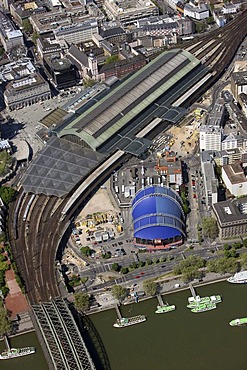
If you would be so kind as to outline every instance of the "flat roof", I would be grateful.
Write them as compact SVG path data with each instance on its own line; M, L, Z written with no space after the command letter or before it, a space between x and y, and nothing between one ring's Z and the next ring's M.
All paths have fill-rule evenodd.
M245 177L244 170L239 162L235 162L233 163L228 165L224 165L223 168L231 184L237 184L247 182L246 175Z
M221 225L224 226L232 225L232 223L236 222L241 221L245 223L247 219L247 214L242 212L241 214L240 209L241 204L246 204L247 206L247 197L239 199L231 199L213 204L213 209Z

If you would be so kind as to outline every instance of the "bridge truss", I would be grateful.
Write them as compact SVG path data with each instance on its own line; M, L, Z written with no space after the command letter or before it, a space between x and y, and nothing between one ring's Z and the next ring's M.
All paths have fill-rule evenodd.
M65 301L60 298L58 298L49 302L37 305L33 305L33 311L38 325L48 350L55 370L96 370L95 366L87 349L80 332L70 311Z

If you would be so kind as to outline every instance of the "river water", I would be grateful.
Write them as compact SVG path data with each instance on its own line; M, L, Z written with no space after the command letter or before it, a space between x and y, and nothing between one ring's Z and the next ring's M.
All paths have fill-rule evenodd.
M171 304L176 304L177 310L164 314L154 314L158 302L155 298L138 303L121 307L122 316L130 316L141 314L147 315L147 321L143 323L129 327L120 329L111 327L116 318L116 313L113 309L89 316L104 344L110 365L107 369L118 370L149 370L154 369L163 370L210 370L247 370L247 327L230 327L228 322L235 318L247 317L247 285L235 285L225 282L204 286L196 289L197 293L202 296L220 294L224 301L218 305L217 309L202 313L194 314L186 307L187 299L191 294L189 290L165 296L163 297ZM99 364L98 368L102 368Z
M193 314L186 308L187 298L191 295L189 290L164 296L164 300L176 305L176 311L164 314L155 314L154 312L158 303L156 299L150 299L139 303L120 307L124 316L131 316L144 313L147 317L147 322L125 328L119 329L112 326L117 317L115 310L110 310L89 316L85 324L88 329L84 334L88 346L91 351L93 342L96 349L94 359L98 370L199 370L247 370L247 326L239 327L229 327L229 321L235 318L247 317L247 285L235 285L224 282L196 288L197 294L202 296L220 294L224 301L219 304L216 310L198 314ZM1 361L0 370L48 370L43 354L35 333L29 333L10 340L13 347L36 346L36 354L13 360ZM0 351L4 346L3 342L0 342Z
M10 343L11 347L16 348L31 346L36 348L35 354L28 355L20 358L8 360L0 360L0 369L3 370L49 370L48 366L44 357L42 350L35 332L31 332L26 334L20 335L10 339ZM0 353L5 349L5 345L2 340L0 343Z

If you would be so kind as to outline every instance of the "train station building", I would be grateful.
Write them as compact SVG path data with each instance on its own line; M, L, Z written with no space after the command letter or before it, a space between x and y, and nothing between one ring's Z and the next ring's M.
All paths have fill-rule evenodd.
M48 127L46 135L47 139L46 145L38 154L27 170L23 182L25 192L42 193L48 195L65 196L86 179L102 163L115 155L118 150L122 151L126 156L135 156L141 158L146 155L154 137L169 126L176 124L183 118L187 111L184 103L181 107L175 102L188 91L193 91L193 87L208 73L208 68L202 65L200 61L186 50L174 49L162 53L137 72L101 92L97 96L90 99L74 113L69 112ZM113 170L114 165L110 159L108 162ZM42 168L42 176L40 176L40 168ZM127 159L123 157L123 161Z

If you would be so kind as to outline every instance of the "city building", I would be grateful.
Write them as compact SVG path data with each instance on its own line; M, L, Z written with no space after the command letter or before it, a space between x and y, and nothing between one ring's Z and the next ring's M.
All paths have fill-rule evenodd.
M152 36L165 36L176 33L176 34L181 36L184 35L192 34L194 29L193 22L189 18L185 17L174 16L162 15L163 16L152 17L148 18L140 19L135 22L136 26L136 30L133 31L139 36L143 36L147 35Z
M227 150L237 148L241 148L246 149L247 147L247 139L245 136L238 134L230 133L230 134L222 138L221 149L223 150ZM233 127L234 125L236 129L236 127L234 124Z
M155 168L159 175L165 176L166 180L166 185L178 191L180 186L183 182L182 170L182 166L181 162L176 156L175 152L171 151L167 151L164 156L160 156L157 160L157 164Z
M184 16L187 16L197 20L200 20L205 19L209 17L209 10L207 4L202 3L197 6L191 3L187 4L185 4L184 9Z
M32 1L26 1L22 0L20 1L16 0L18 1L13 1L10 5L9 10L10 8L10 13L14 19L16 23L20 26L22 26L22 22L27 19L31 16L34 15L43 14L47 12L47 10L45 6L43 6L42 1L38 0Z
M242 93L247 94L247 71L242 71L238 72L233 72L231 75L231 89L236 100L238 100L238 96Z
M90 19L88 20L83 21L85 22L77 23L73 23L67 26L64 26L54 30L54 33L57 40L65 40L69 45L81 43L81 42L91 40L93 34L98 33L98 24L96 19Z
M28 76L36 72L36 69L34 65L29 58L25 57L24 58L20 58L16 61L11 62L4 65L4 66L0 67L0 79L4 82L6 82L20 79L26 76Z
M105 0L104 4L104 8L109 19L113 20L117 20L121 22L125 25L131 24L138 19L146 17L155 16L159 14L159 9L155 4L150 1L138 0L139 1L131 0L133 1L125 0L121 0L116 2L109 0Z
M127 32L121 27L115 26L110 27L108 26L107 28L107 23L104 23L99 30L99 33L101 37L111 43L115 44L119 44L123 43L128 42L128 43L132 41L132 34L131 32Z
M214 126L202 125L200 128L200 151L206 151L211 150L220 151L221 149L221 144L223 133L222 129L219 125Z
M62 89L70 87L75 85L77 80L76 71L75 67L70 61L68 58L62 58L61 59L59 55L56 55L52 56L46 56L44 59L44 64L45 72L53 85L58 89Z
M228 199L228 200L216 203L213 206L213 210L216 217L219 230L219 235L220 239L226 239L239 237L240 235L243 236L247 234L247 198L243 198L239 199Z
M242 110L247 118L247 94L241 93L240 95L239 93L239 97L238 100Z
M175 191L168 187L151 186L140 190L136 194L132 202L132 214L134 226L134 243L137 248L145 248L149 250L154 250L165 249L182 244L185 234L185 218L182 205L182 202L179 196Z
M62 53L60 54L66 53L68 49L68 45L65 40L56 40L56 39L53 32L49 32L49 33L39 35L39 37L37 40L37 51L39 55L42 59L46 56L48 55L52 55Z
M19 109L36 103L45 100L50 99L51 95L49 84L45 81L41 75L37 73L33 73L32 75L16 80L9 82L6 87L4 93L4 101L8 109L11 110Z
M0 41L3 46L4 50L7 52L16 47L19 47L24 45L23 35L21 31L16 29L14 25L10 20L4 13L0 11Z
M237 196L235 197L246 195L247 193L247 185L246 170L241 162L235 162L233 163L228 165L224 165L222 168L222 179L224 182L226 187L232 195Z
M222 8L221 10L224 15L227 14L232 14L237 13L237 12L239 9L240 4L238 4L224 3Z
M218 201L218 182L217 178L215 174L215 165L216 161L214 159L214 153L210 152L202 152L201 155L201 168L205 190L204 194L205 196L205 202L208 207L210 207L215 203Z

